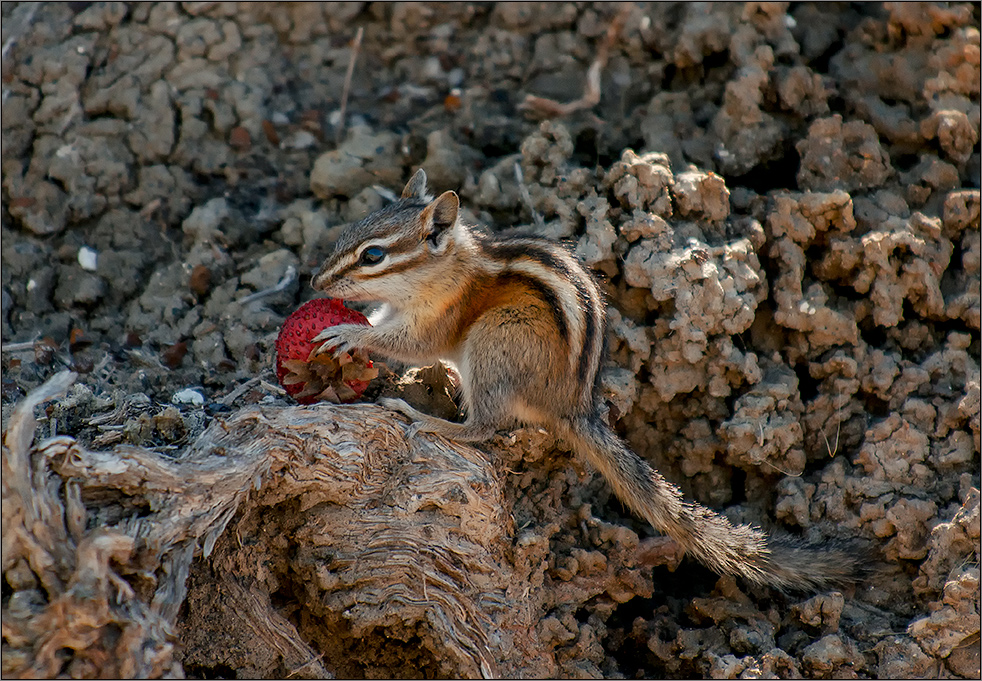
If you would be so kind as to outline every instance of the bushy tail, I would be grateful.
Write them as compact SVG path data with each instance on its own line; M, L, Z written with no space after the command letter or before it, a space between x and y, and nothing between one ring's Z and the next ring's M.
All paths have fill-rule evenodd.
M832 585L855 581L861 570L859 557L848 549L834 544L815 545L792 537L773 538L754 526L732 524L728 519L703 506L683 500L682 492L625 445L599 418L583 418L566 422L563 434L578 453L599 469L622 501L655 528L670 536L685 552L719 573L739 576L749 581L786 591L815 590Z

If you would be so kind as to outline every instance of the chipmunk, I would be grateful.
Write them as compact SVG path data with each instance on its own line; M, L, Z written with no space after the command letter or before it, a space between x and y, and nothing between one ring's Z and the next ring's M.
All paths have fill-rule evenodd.
M750 525L736 525L709 509L683 499L681 491L625 445L607 425L599 412L599 372L605 351L606 303L595 278L562 246L539 238L501 238L480 233L461 222L458 195L450 190L431 200L426 193L426 175L420 168L406 185L399 200L343 230L331 255L312 279L313 288L347 301L380 301L385 304L371 326L344 324L325 329L315 339L322 351L360 348L408 363L424 364L443 358L457 365L466 421L455 423L421 413L400 399L383 399L379 403L414 420L406 434L435 433L457 441L488 440L498 430L520 422L546 426L600 470L618 496L633 511L676 541L683 550L716 571L784 590L809 590L852 580L859 567L857 557L837 546L814 546L793 538L773 538Z

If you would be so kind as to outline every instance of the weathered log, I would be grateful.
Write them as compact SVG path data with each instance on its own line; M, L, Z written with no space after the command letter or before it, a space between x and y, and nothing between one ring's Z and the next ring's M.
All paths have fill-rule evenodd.
M36 406L64 394L76 377L72 372L61 372L31 394L14 410L5 433L2 465L3 573L13 592L2 613L4 645L2 668L5 676L48 678L64 673L75 677L167 677L181 674L173 658L175 635L170 621L138 594L113 566L131 563L146 551L138 547L138 537L123 526L88 524L79 481L62 478L50 469L53 456L90 457L71 438L55 437L31 448L36 424L33 413Z
M404 424L374 405L244 408L228 418L217 418L194 443L174 457L134 445L93 452L67 436L49 438L31 447L36 406L65 392L75 376L58 374L19 405L10 420L3 447L3 571L15 592L3 614L5 676L179 676L183 673L176 630L194 557L209 558L196 577L204 587L184 608L182 623L191 635L225 647L209 662L205 644L190 665L227 664L218 658L236 654L243 668L259 675L287 674L302 677L367 674L383 669L394 675L440 674L450 676L553 675L557 668L549 646L539 642L540 605L530 594L530 575L543 569L515 536L499 473L483 452L435 437L404 438Z

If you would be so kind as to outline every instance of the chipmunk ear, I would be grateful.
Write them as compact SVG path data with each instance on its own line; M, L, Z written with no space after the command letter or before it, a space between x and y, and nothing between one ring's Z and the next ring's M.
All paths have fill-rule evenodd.
M450 232L457 221L459 210L459 199L456 193L452 191L446 191L424 208L420 217L426 238L432 241L435 246L439 245L442 237Z
M420 167L406 185L402 193L401 198L417 198L421 199L425 197L427 178L424 170Z

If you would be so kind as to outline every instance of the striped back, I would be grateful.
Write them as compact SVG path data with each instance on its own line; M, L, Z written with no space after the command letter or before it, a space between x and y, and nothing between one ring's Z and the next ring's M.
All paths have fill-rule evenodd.
M482 238L477 242L488 263L493 263L503 273L511 273L525 278L551 309L559 335L567 346L576 381L586 392L579 399L592 404L605 349L606 325L606 306L603 294L594 276L570 253L561 245L540 238Z

